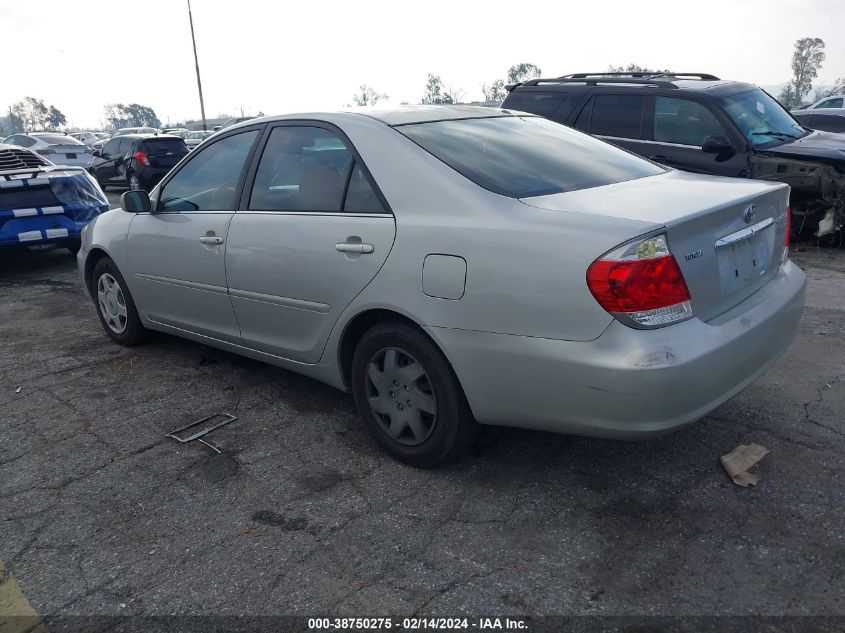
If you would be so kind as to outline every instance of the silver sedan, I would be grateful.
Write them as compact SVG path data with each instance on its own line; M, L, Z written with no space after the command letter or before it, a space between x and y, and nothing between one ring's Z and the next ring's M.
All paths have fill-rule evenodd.
M618 438L647 438L696 421L749 384L779 357L796 334L803 303L805 276L787 257L789 229L788 186L778 183L701 176L667 169L564 126L522 113L481 108L436 106L253 119L218 133L182 160L151 193L126 192L122 210L109 211L87 226L78 258L81 274L107 334L118 344L136 345L148 330L159 330L275 364L351 392L366 427L390 454L418 466L431 466L460 453L474 440L480 423Z

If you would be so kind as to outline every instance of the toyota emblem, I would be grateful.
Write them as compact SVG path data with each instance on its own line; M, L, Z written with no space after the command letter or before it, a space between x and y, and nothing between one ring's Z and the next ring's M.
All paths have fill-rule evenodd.
M749 204L746 208L744 212L744 219L746 223L751 223L755 216L756 212L756 206L753 204Z

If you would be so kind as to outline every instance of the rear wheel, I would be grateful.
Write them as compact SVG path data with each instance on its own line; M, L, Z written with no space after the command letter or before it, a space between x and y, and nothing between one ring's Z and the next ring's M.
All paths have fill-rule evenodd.
M416 329L401 323L386 323L374 327L363 335L354 352L351 376L353 395L359 412L369 431L390 454L414 466L430 467L456 457L472 444L477 435L478 429L456 376L440 350L425 336Z
M101 323L106 333L114 342L126 346L134 346L142 341L146 332L140 321L136 307L124 279L111 259L104 257L95 265L92 277L92 284L94 299Z

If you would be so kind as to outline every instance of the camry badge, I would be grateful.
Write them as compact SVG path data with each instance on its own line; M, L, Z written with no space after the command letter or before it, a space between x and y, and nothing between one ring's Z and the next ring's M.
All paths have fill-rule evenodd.
M756 212L756 206L753 204L749 204L746 208L744 212L744 219L746 223L751 223L755 216Z

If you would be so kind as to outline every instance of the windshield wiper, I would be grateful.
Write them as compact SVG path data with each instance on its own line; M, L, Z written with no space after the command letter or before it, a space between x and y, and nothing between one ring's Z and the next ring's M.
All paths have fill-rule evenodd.
M766 131L759 131L751 132L751 135L755 136L760 135L766 135L781 138L787 138L793 140L800 138L786 133L770 130Z

